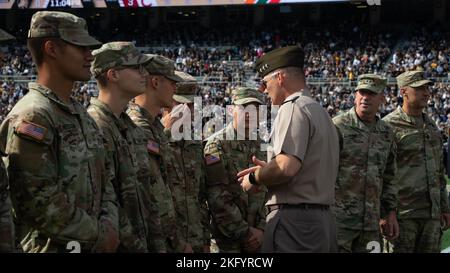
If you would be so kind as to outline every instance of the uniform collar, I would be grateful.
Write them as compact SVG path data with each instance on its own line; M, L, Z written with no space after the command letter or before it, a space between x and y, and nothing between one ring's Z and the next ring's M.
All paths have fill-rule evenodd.
M119 129L121 131L128 129L129 125L135 127L134 123L131 120L128 115L124 112L121 113L119 118L112 112L108 105L101 101L96 98L91 98L91 105L98 108L101 112L112 120L113 120L115 124Z
M286 98L282 104L282 105L286 103L292 101L294 101L299 98L298 97L302 96L306 96L310 97L311 95L309 89L301 89L301 90L294 93L290 95Z
M361 129L361 130L370 131L372 127L372 129L378 128L379 123L379 119L380 120L378 116L374 117L376 118L374 125L373 123L373 127L367 126L357 115L355 106L354 106L349 110L349 114L351 118L350 120L351 122L350 126Z
M238 134L238 130L235 129L232 122L230 122L226 127L224 133L225 133L224 138L225 140L226 134L233 134L234 138L233 140L245 141L249 141L250 139ZM258 138L258 135L257 136Z
M233 135L233 140L244 140L246 139L245 136L240 135L238 134L238 130L235 129L233 125L233 122L230 122L227 126L225 130L225 138L227 134L229 135Z
M398 109L400 118L404 120L413 125L416 125L416 122L414 117L409 115L405 112L403 110L401 106L398 106ZM424 124L429 122L427 115L425 115L422 111L421 115L423 119L424 123Z
M59 105L62 109L73 114L78 114L82 111L82 107L76 102L71 98L70 97L71 104L68 104L59 99L59 98L52 90L45 86L36 82L32 82L28 83L29 90L33 90L39 93L45 97Z
M128 108L131 110L134 110L139 112L145 119L149 120L150 123L153 123L155 119L156 118L152 116L151 113L144 108L139 105L135 103L130 103Z

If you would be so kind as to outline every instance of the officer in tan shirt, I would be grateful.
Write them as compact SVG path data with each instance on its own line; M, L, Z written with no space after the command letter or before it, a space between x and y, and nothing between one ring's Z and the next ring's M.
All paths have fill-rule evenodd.
M326 110L311 98L310 92L306 88L305 77L302 69L304 56L303 50L296 46L290 46L274 50L262 56L256 63L256 67L262 78L262 88L270 97L273 105L281 105L273 126L271 142L267 155L268 163L253 157L256 166L242 171L238 174L243 190L248 191L253 190L260 184L268 187L267 206L269 213L266 218L266 226L262 252L336 252L336 234L334 217L328 207L334 203L334 191L339 162L339 145L337 132Z

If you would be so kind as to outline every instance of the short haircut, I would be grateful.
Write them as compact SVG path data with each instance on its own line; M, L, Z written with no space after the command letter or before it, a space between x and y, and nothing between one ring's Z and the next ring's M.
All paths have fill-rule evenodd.
M29 50L31 54L33 60L37 67L41 66L43 62L44 58L44 46L47 41L51 41L57 44L59 46L64 48L66 44L59 38L45 37L42 38L40 37L38 38L29 38L27 41L27 47Z
M304 76L304 73L302 68L298 67L291 66L289 67L280 68L279 71L281 71L288 75L294 76L295 77Z
M106 71L102 73L96 77L95 78L100 87L106 87L107 85L107 71Z

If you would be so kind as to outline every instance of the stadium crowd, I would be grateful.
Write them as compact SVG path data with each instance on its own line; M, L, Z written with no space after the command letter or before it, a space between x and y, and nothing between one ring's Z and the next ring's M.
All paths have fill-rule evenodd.
M405 36L395 32L365 29L345 23L335 26L316 28L298 28L298 22L288 26L264 28L256 32L244 26L226 30L193 29L188 27L169 32L162 28L145 34L130 33L126 35L118 30L113 40L130 39L145 50L168 57L175 61L177 69L197 77L202 83L201 93L204 104L227 105L231 103L230 92L235 86L244 83L254 83L254 75L253 67L255 60L265 52L278 47L291 44L300 44L305 50L305 73L311 90L316 99L326 108L331 116L352 107L354 98L353 91L357 76L364 73L376 73L392 79L385 90L386 100L380 112L383 116L394 110L402 102L393 78L404 71L419 68L424 70L427 77L437 78L444 82L437 82L432 89L432 95L429 101L428 112L441 130L450 126L450 89L448 83L450 76L449 66L450 58L450 33L420 28ZM17 101L27 93L26 81L15 81L19 77L29 77L36 74L29 52L23 44L16 43L4 48L1 54L2 63L0 67L0 120L1 122ZM94 81L75 85L77 100L87 107L91 97L98 93Z

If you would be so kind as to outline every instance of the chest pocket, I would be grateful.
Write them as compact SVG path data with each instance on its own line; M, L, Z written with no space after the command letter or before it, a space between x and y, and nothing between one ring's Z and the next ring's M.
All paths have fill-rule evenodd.
M173 142L169 142L167 147L167 151L165 154L164 160L166 160L167 171L169 176L171 177L171 182L178 185L179 184L186 179L187 172L185 175L185 170L187 171L188 166L184 156L182 148L178 143Z
M243 200L246 199L247 194L242 191L240 184L237 179L236 176L238 172L248 168L251 166L249 151L245 148L243 143L235 143L231 145L231 152L227 153L228 161L230 165L229 172L230 188L233 194L237 203L242 204Z
M398 152L397 153L397 158L405 162L412 162L410 161L418 162L422 161L421 157L423 157L423 150L424 136L422 131L416 130L405 132L399 132L400 134L403 133L403 135L400 135L400 139L397 145ZM419 153L416 151L422 151Z
M80 127L74 124L70 123L68 124L62 124L59 128L59 152L60 150L59 159L60 166L63 175L68 172L73 173L80 174L75 170L85 163L88 151L88 148Z
M371 148L372 152L373 153L376 160L377 166L384 166L388 159L388 157L390 152L392 140L389 138L389 134L386 132L377 132L379 133L372 134ZM381 176L384 172L384 167L383 168L379 170Z
M167 167L165 162L163 158L162 157L163 150L160 143L153 139L154 138L150 138L145 140L146 150L148 155L148 159L150 162L150 166L151 166L150 170L152 173L156 172L160 173L162 180L166 183L168 178L167 177Z
M202 171L202 165L201 165L203 158L203 153L201 145L192 144L184 147L184 152L186 155L184 165L185 163L186 181L186 187L189 192L193 194L198 195L198 191L200 186L200 182L203 178L202 177L203 172Z
M92 154L88 146L88 138L83 135L83 131L78 123L72 122L74 123L63 123L58 126L58 177L59 185L71 200L73 202L79 207L91 213L93 212L94 204L94 200L93 195L100 191L92 181L97 178L92 172Z
M118 157L119 159L130 160L133 167L136 168L138 167L136 155L134 148L134 142L128 141L121 137L117 140Z
M93 120L89 117L83 119L83 130L85 134L87 149L87 153L89 170L88 170L90 178L89 182L91 188L92 200L92 204L90 209L95 216L100 212L100 205L102 190L102 186L106 179L105 162L105 156L104 141L103 136L101 132L98 128ZM89 197L89 191L88 194Z
M135 137L134 142L134 149L137 163L138 173L138 177L146 177L150 176L151 170L150 172L150 167L149 156L146 150L146 144L147 142L145 138L140 139Z
M248 168L249 164L246 160L245 150L241 143L237 141L232 141L230 147L229 145L230 152L225 154L227 158L227 162L229 163L229 167L230 181L237 181L236 176L238 172L244 169Z
M427 150L426 155L427 166L433 171L437 178L440 176L440 172L442 165L442 159L443 155L442 148L442 142L441 138L440 133L434 130L429 130L425 132L426 146L429 150ZM439 179L434 179L432 180L435 184L435 188L439 188Z
M366 133L361 133L361 131L357 129L344 127L341 130L343 137L343 145L341 151L342 156L341 157L351 161L353 165L364 165L367 159L367 153L371 144L370 143ZM371 139L372 146L375 141L374 139Z
M440 156L442 152L442 142L441 137L439 133L433 130L429 130L425 132L425 138L433 151L435 158L440 158Z

